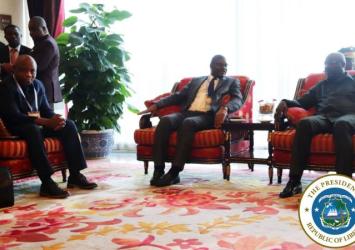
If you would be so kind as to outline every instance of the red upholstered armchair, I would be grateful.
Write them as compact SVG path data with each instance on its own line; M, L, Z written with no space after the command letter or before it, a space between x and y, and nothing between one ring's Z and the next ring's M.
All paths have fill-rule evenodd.
M289 108L287 114L288 126L286 130L272 132L270 136L271 143L273 147L273 165L278 168L278 182L281 183L282 169L286 168L290 168L292 143L295 135L295 130L293 126L300 120L305 117L315 113L314 107L308 110L294 107L295 108ZM335 171L335 154L332 134L325 133L314 136L311 143L311 154L309 158L308 165L306 169L310 170L329 171ZM294 98L297 99L303 95L311 88L326 77L323 72L318 74L311 74L305 78L302 78L298 81ZM353 137L353 143L354 155L355 153L355 134ZM349 71L351 75L355 76L355 71ZM353 165L355 167L355 160Z
M32 176L36 176L36 172L32 167L31 163L28 157L27 143L15 136L13 136L7 131L0 118L0 167L5 167L9 169L11 173L13 180L15 180ZM45 146L48 156L49 160L52 165L54 171L62 171L63 181L66 182L66 169L67 167L65 157L62 146L59 140L55 138L45 138Z
M223 178L229 180L230 175L230 165L224 161L225 145L230 141L226 140L224 132L220 129L210 129L201 131L195 134L192 151L188 163L209 163L213 164L222 163ZM152 155L155 129L150 122L150 115L143 115L140 120L140 129L137 129L134 133L134 138L137 145L137 160L143 161L145 174L148 174L148 163L153 160ZM229 115L229 117L236 117L240 118L251 119L252 117L253 96L252 95L255 82L244 76L231 76L239 79L243 98L243 105L239 110L234 113ZM249 150L249 140L246 133L236 132L231 135L231 153ZM162 98L170 95L175 91L180 91L185 85L189 83L192 78L185 78L174 85L172 92L163 94L151 100L145 101L146 108ZM159 117L172 113L180 111L180 106L169 106L158 110L157 115ZM171 135L169 145L168 152L169 162L173 157L175 152L176 140L176 132Z

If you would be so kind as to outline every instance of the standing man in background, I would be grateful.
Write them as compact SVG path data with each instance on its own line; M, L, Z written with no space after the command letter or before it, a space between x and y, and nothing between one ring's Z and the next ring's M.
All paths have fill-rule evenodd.
M1 69L0 80L3 80L13 72L13 66L18 56L24 54L31 54L31 49L21 44L21 40L22 34L20 29L17 25L10 24L5 27L4 31L5 35L5 39L7 40L8 44L6 47L4 44L0 45L0 59Z
M38 66L37 71L37 79L41 80L44 84L47 97L49 104L53 108L54 104L63 100L59 82L59 75L58 71L59 63L59 50L56 42L53 37L49 35L46 23L43 17L35 16L30 19L29 24L29 28L30 34L34 42L33 50L31 55L35 60Z

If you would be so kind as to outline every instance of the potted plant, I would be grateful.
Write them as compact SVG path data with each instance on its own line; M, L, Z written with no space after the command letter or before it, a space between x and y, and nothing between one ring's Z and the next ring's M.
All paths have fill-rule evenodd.
M115 22L124 20L132 15L128 12L115 9L105 12L103 4L95 4L81 3L78 9L71 10L75 15L64 20L63 24L68 32L62 33L57 39L60 52L60 79L65 103L69 103L68 118L75 122L81 135L84 151L87 157L104 157L111 151L113 143L113 130L120 130L118 122L123 113L127 97L131 96L132 91L129 87L130 77L124 63L129 59L129 55L122 46L123 42L122 35L112 32L111 27ZM136 112L134 108L128 105L129 110ZM78 15L84 18L79 20Z

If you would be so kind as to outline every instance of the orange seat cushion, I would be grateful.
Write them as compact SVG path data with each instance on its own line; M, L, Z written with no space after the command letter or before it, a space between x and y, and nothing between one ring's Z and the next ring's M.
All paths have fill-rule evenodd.
M23 158L28 156L27 143L23 140L13 140L8 139L4 140L0 140L0 158ZM46 138L44 142L45 148L47 153L50 153L59 152L63 150L63 148L59 140L60 139L52 138Z
M27 158L6 159L2 159L1 161L1 165L4 166L8 167L13 175L25 175L30 173L33 171L31 162L30 162L29 158L25 157ZM65 163L65 157L64 152L54 152L56 153L51 153L47 155L49 161L51 165L59 165L63 164L64 161Z
M274 149L281 150L290 151L292 150L292 146L295 134L295 129L289 129L291 130L282 131L278 131L272 132L270 136L271 144L273 145ZM330 153L334 154L335 153L334 148L333 135L328 133L324 134L320 134L313 137L311 144L311 153ZM355 154L355 134L352 138L353 146L353 150Z
M212 129L200 131L196 133L194 138L193 147L197 148L212 147L222 145L224 144L225 138L223 131L220 129ZM138 129L134 132L134 136L135 142L139 145L153 145L154 141L155 127L152 128ZM177 142L177 132L175 132L170 136L169 145L176 146Z
M219 146L217 147L195 148L193 148L191 152L189 157L190 159L194 159L194 162L201 160L201 162L208 162L208 159L212 161L218 159L218 160L222 160L224 153L224 148L223 146ZM137 153L140 157L144 157L151 158L153 154L153 147L145 145L137 145ZM174 156L176 152L176 147L172 146L168 146L168 158L171 160Z

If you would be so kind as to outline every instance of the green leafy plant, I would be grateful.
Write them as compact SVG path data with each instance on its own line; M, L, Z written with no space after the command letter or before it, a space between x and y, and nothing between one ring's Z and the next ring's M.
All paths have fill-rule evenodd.
M115 9L109 12L105 11L103 4L93 4L81 3L78 9L71 10L71 12L76 14L65 19L63 25L70 31L61 34L56 40L59 46L61 59L60 66L60 76L64 99L66 103L71 103L68 116L70 119L74 120L79 130L94 130L113 129L120 130L118 120L122 115L126 103L126 99L131 95L132 91L129 86L130 80L129 74L125 66L125 62L129 59L129 53L122 48L123 40L122 35L112 32L111 27L115 22L124 20L132 15L128 12ZM133 112L138 112L135 108L127 104L129 110ZM78 15L85 17L79 20Z

